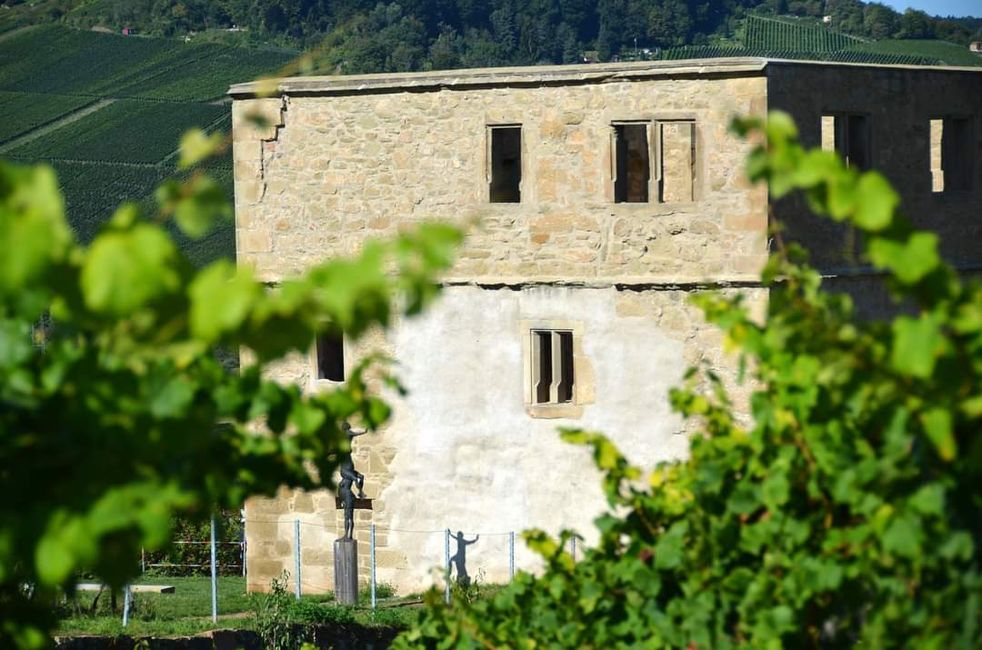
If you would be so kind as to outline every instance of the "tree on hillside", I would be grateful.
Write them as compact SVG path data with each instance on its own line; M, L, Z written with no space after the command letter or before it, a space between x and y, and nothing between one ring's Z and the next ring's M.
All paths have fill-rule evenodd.
M117 589L136 576L141 549L158 550L168 543L175 515L200 521L219 508L237 508L248 494L273 494L280 485L309 489L332 486L339 453L349 444L341 426L350 419L374 430L390 415L387 405L368 388L378 383L399 388L378 363L364 361L341 388L313 395L263 379L265 367L287 354L306 353L316 335L329 330L356 337L371 327L385 327L397 312L415 314L435 296L434 274L448 266L458 232L446 226L423 225L391 241L367 243L358 258L326 261L302 276L271 289L225 259L197 271L172 242L163 222L172 218L184 233L195 238L232 212L219 185L197 172L185 183L168 181L157 190L158 213L146 219L135 204L123 204L88 247L78 244L68 228L54 172L47 166L21 167L0 163L0 350L0 540L0 648L45 647L54 622L52 608L62 590L71 591L81 572L90 572ZM217 143L199 131L187 135L182 143L182 166L187 168L212 151ZM220 350L244 350L241 373L228 373L219 360Z
M737 121L735 129L763 141L747 162L751 180L766 183L776 199L798 190L816 212L860 230L867 261L885 274L887 285L904 310L890 321L860 322L848 297L823 290L821 274L807 266L801 249L779 246L761 277L771 292L768 316L760 323L748 314L741 299L706 293L696 299L707 319L720 327L753 383L749 425L738 416L724 385L709 368L692 368L686 385L671 394L674 409L701 424L686 461L663 463L646 475L632 466L602 434L565 430L564 439L592 448L611 510L596 520L601 540L577 563L566 551L569 532L556 540L537 530L524 536L546 561L543 575L523 574L489 598L446 606L435 592L416 626L397 640L395 648L578 647L725 648L977 648L982 646L982 518L982 284L963 281L939 257L937 235L914 230L898 210L899 197L879 173L849 170L833 152L802 150L789 117L774 113L765 121Z

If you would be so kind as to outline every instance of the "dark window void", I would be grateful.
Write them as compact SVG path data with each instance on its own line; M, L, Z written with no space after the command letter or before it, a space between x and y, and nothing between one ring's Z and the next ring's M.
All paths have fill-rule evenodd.
M533 330L532 335L533 374L532 381L533 402L537 404L550 404L567 403L573 401L574 381L573 350L573 336L571 331Z
M974 141L971 131L971 121L966 118L947 118L942 121L940 143L941 191L965 191L971 189L972 162L971 150L974 145Z
M615 140L615 161L616 169L614 185L614 202L644 203L649 201L650 162L647 124L614 124Z
M871 129L869 116L861 114L836 114L822 116L822 146L826 149L833 149L839 153L849 167L860 170L869 170L872 165L871 142Z
M490 157L491 163L490 194L490 203L519 203L521 198L522 163L521 156L521 126L508 126L508 127L490 127Z
M317 375L318 379L340 382L345 380L344 367L343 338L341 334L328 333L319 335L316 340L316 353Z

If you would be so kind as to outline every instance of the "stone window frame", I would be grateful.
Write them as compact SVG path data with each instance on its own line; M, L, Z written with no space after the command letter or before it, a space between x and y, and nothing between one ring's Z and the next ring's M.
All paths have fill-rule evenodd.
M706 144L702 121L697 113L692 111L659 111L651 113L645 113L630 115L608 112L603 118L608 130L606 182L605 183L605 199L614 209L632 211L641 209L649 211L653 208L666 211L671 211L680 207L692 206L703 201L705 172ZM658 200L658 185L661 168L661 156L660 123L692 122L693 127L694 149L692 201L663 202ZM646 124L648 133L650 175L648 191L649 200L645 202L615 202L616 153L615 125ZM652 133L659 134L653 138Z
M945 197L961 197L971 194L975 188L975 171L979 163L976 159L974 147L977 142L976 133L978 128L975 115L968 113L956 113L932 114L928 116L928 158L929 186L931 195L937 199ZM941 190L934 189L931 143L931 123L935 121L942 121L942 135L946 123L952 120L966 121L969 132L969 137L965 139L966 154L968 158L966 162L967 168L965 172L967 185L963 187L951 187L946 178ZM943 170L944 158L944 141L942 136L942 140L939 144L939 164Z
M341 331L342 367L344 379L338 381L319 377L319 367L317 346L318 338L325 333L316 335L309 349L307 355L308 366L310 375L310 384L312 388L319 389L332 388L344 384L349 376L352 367L351 360L351 346L349 337Z
M484 123L484 148L482 171L483 203L496 209L521 206L531 203L531 194L530 190L535 184L529 181L530 166L528 161L529 147L527 140L527 131L528 125L520 119L511 119L493 120L487 119ZM492 130L498 128L520 128L521 179L519 185L520 200L516 202L491 202L490 197L490 191L492 168Z
M521 319L519 323L519 334L522 347L523 369L523 400L526 413L534 418L551 419L558 418L577 419L582 416L584 407L593 393L592 375L583 350L584 330L584 321L564 319ZM562 403L534 403L533 398L533 347L532 340L533 332L544 330L572 332L573 344L573 392L571 401Z

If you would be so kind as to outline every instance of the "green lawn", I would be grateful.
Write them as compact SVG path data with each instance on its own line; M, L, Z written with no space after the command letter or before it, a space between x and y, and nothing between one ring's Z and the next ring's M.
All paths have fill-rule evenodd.
M211 584L208 576L190 577L144 577L135 584L173 585L176 589L172 594L135 594L129 624L123 629L121 617L122 598L117 599L117 613L109 612L109 594L101 595L96 614L89 613L95 592L80 592L62 608L62 617L57 631L57 635L90 634L108 636L124 634L135 636L179 636L196 634L214 629L256 629L253 602L267 596L245 593L245 578L235 576L218 578L218 599L219 619L216 625L211 619ZM416 616L415 596L406 599L386 598L374 614L368 606L369 590L361 589L359 607L346 608L333 605L333 594L304 596L301 603L291 608L290 616L298 622L351 621L362 625L405 627ZM380 584L379 595L391 596L391 589Z

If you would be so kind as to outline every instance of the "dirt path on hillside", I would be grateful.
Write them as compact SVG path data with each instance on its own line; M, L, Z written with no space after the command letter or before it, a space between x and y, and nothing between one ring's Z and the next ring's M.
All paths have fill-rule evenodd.
M37 25L26 25L14 29L4 33L0 35L0 42L4 41L13 37L17 35L38 27Z
M117 101L116 99L103 99L85 106L54 121L30 131L7 142L0 146L0 153L5 153L19 146L76 121Z

